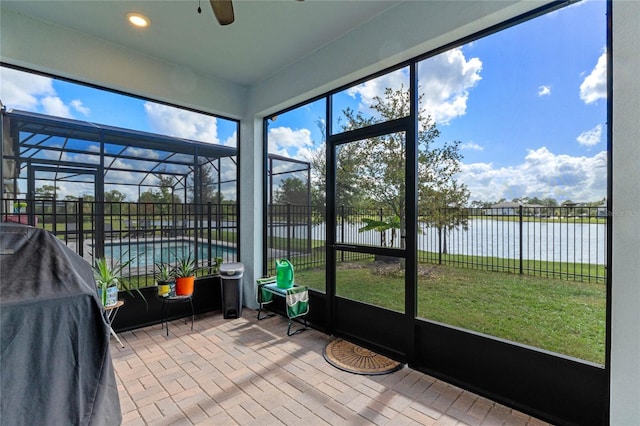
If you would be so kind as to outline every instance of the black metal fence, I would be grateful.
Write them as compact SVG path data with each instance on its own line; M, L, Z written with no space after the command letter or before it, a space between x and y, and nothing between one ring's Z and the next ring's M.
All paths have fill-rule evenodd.
M105 256L116 261L132 260L125 271L134 286L152 286L154 265L159 262L173 263L177 258L191 254L204 269L202 273L220 257L225 262L238 261L238 213L236 204L193 204L98 202L81 199L71 201L50 199L18 200L3 199L2 220L26 223L49 230L91 263L97 257ZM419 216L418 249L418 262L446 264L460 267L525 274L572 280L603 282L606 278L607 228L608 216L601 207L517 207L506 209L446 209L423 213ZM267 264L269 273L273 273L274 259L284 257L291 259L298 269L325 267L326 213L308 206L282 205L269 205L267 213ZM392 215L381 209L357 209L344 206L338 210L336 240L343 244L400 247L402 240L399 229L392 226L385 231L361 231L367 218L383 222ZM365 258L366 254L341 252L338 261L352 261ZM447 227L448 219L455 218L459 223Z
M486 270L508 272L571 280L603 282L606 278L607 233L608 215L603 207L534 207L521 206L513 208L487 209L441 209L429 212L420 212L418 224L418 261L422 263L434 263ZM325 248L326 222L324 212L305 206L283 205L269 205L267 218L268 273L273 273L273 258L286 257L292 260L298 269L323 267L325 263ZM345 244L396 247L400 247L402 239L399 229L391 227L385 231L361 230L365 225L364 219L373 219L384 223L392 215L382 209L357 209L344 206L338 209L336 235L336 241ZM339 261L351 261L362 258L362 254L341 251Z
M239 259L237 226L238 220L236 204L191 204L100 202L88 201L81 198L76 200L59 200L53 199L15 200L3 199L2 221L23 223L46 229L55 235L74 251L92 263L98 257L105 257L113 262L130 262L123 272L132 287L142 287L154 284L155 265L159 262L173 264L180 258L191 256L200 268L199 275L205 275L220 257L223 262L235 262Z

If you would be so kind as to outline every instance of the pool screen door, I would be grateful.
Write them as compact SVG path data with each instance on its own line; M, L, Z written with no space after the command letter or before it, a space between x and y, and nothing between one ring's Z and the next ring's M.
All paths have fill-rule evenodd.
M328 204L332 223L328 232L328 247L329 265L333 265L328 278L328 295L332 300L332 328L335 333L403 354L406 343L399 332L405 323L407 249L405 245L407 212L406 191L407 171L407 119L389 123L383 123L353 132L328 137L329 154L328 159ZM382 328L371 326L383 322Z
M27 197L34 204L29 209L32 214L36 214L45 221L51 224L50 229L55 233L64 237L70 237L82 239L86 236L93 238L93 245L97 249L103 247L104 237L104 221L100 220L86 226L86 232L82 235L78 235L81 228L77 222L79 205L76 200L83 197L89 200L101 200L103 196L100 189L98 172L96 168L91 168L39 165L32 165L28 168ZM88 207L94 209L92 217L103 218L102 203L95 203ZM83 254L83 244L78 244L78 254ZM98 257L103 253L93 253Z

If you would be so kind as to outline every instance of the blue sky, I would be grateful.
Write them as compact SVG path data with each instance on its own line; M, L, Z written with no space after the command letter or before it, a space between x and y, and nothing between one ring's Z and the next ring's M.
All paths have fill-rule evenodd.
M493 201L523 197L554 198L559 202L570 199L579 202L599 201L606 197L606 2L601 0L588 0L559 10L483 38L426 60L419 67L419 77L424 97L423 112L432 115L441 133L440 141L460 141L463 157L462 172L456 177L471 190L471 200ZM304 159L310 150L317 149L320 135L314 122L324 115L324 102L319 102L282 115L270 125L270 151ZM350 106L366 112L373 97L381 94L386 87L398 88L407 81L406 73L396 72L347 90L334 97L334 111Z
M236 122L180 109L119 94L5 68L0 68L1 75L0 98L7 108L29 111L126 128L230 146L236 146L237 130Z
M551 197L561 201L598 201L606 196L606 1L590 0L581 2L486 37L426 60L419 68L420 83L424 91L424 111L435 119L441 134L440 141L460 141L463 157L462 172L456 177L470 188L472 200L494 201L519 197ZM2 68L1 72L0 99L8 107L234 146L236 142L236 123L46 78L23 74ZM305 160L313 150L321 149L321 133L315 121L324 119L324 102L320 101L281 115L269 126L269 152ZM408 80L405 73L397 72L349 89L334 98L335 111L348 106L366 111L373 96L381 94L385 87L397 87Z

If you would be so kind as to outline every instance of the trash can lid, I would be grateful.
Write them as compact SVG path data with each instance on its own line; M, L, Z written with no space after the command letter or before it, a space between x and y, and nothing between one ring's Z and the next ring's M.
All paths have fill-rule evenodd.
M238 262L233 262L235 263L224 263L220 266L219 271L221 275L228 275L230 276L238 274L242 274L244 271L244 266L242 263Z

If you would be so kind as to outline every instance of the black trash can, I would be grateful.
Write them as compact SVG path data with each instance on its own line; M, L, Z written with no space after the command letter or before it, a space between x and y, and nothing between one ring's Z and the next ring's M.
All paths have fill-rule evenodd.
M223 263L220 267L222 308L223 314L223 318L240 318L242 314L242 298L243 292L242 279L244 271L244 264L237 262L235 263Z

